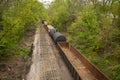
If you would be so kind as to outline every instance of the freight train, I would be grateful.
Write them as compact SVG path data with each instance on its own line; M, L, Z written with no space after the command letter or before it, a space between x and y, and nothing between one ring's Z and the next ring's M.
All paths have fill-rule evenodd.
M61 33L57 31L56 30L53 26L48 24L46 20L43 20L42 23L45 28L49 34L56 45L57 48L59 52L67 67L71 74L74 79L75 80L109 80L109 78L107 77L93 65L90 61L77 50L73 47L70 43L66 42L66 37Z

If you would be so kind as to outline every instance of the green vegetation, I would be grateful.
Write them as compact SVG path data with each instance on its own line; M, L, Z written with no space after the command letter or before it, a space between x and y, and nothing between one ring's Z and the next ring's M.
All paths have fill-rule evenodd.
M20 41L27 30L32 27L32 30L38 24L40 19L44 19L48 20L50 24L51 24L55 27L60 31L66 34L67 37L69 42L70 42L83 54L91 61L103 72L113 80L120 80L120 23L119 25L120 19L120 1L118 0L66 0L56 0L50 5L48 9L45 9L41 3L39 3L35 0L0 0L0 59L5 58L7 58L13 55L20 54L18 55L24 56L24 54L29 52L28 50L19 46L19 41Z
M9 57L13 55L19 54L21 55L27 52L29 52L25 49L20 47L19 45L19 41L20 41L27 30L32 27L35 28L35 27L38 23L39 19L42 18L42 15L44 11L44 9L43 5L35 0L0 0L0 59Z
M100 0L102 1L96 0L55 0L50 6L48 9L48 14L46 19L55 27L60 31L68 35L65 35L68 37L68 41L74 44L78 50L88 58L103 72L113 80L119 80L120 78L120 23L119 25L120 19L120 1L118 0Z

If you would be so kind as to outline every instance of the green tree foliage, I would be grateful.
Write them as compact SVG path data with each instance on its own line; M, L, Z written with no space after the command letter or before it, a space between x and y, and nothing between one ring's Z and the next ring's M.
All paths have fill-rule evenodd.
M4 57L8 57L14 54L19 54L15 52L18 50L17 45L19 41L22 37L24 34L26 30L30 28L30 26L35 27L34 25L37 23L38 23L39 19L42 18L42 15L44 11L44 9L43 5L39 3L35 0L0 0L0 58Z
M90 46L88 47L93 47L94 42L95 40L95 36L98 30L97 29L99 28L97 28L99 24L98 25L98 21L97 18L96 13L93 9L91 5L87 5L82 9L84 10L80 11L78 16L76 20L74 20L76 21L72 23L70 28L69 29L70 34L74 37L71 39L71 40L75 42L77 42L77 44L80 43L78 44L84 45L84 47Z
M59 29L57 30L67 30L67 27L66 27L68 23L67 22L70 14L69 13L66 7L67 7L67 4L63 1L65 0L56 0L55 3L53 3L50 7L48 11L48 16L49 14L48 19L50 22L51 23L57 28ZM63 5L65 6L60 6ZM53 17L54 17L54 18L53 19ZM61 27L62 26L64 27Z

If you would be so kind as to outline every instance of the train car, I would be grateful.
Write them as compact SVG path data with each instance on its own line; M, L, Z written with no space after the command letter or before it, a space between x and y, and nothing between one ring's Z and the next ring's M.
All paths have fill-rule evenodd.
M61 33L56 31L56 29L51 25L47 25L47 30L54 41L56 43L62 41L66 41L66 37Z
M62 57L68 68L75 80L109 80L108 77L107 77L101 72L85 57L74 48L70 43L66 42L57 42L57 44L59 48L60 53Z
M52 38L53 38L53 36L56 31L56 29L51 25L47 25L47 30Z
M62 34L59 32L55 32L53 35L53 39L55 42L55 43L63 41L66 41L66 37Z

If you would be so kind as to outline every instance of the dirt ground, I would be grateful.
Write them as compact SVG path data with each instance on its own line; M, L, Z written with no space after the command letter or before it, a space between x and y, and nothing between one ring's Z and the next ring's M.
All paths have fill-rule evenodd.
M11 57L10 59L6 60L0 61L0 80L27 80L25 79L26 77L27 72L28 73L31 63L31 56L32 52L31 48L33 47L31 47L33 43L34 39L35 30L28 30L25 34L24 38L21 40L20 44L21 46L30 50L30 53L27 55L23 57L16 55Z

